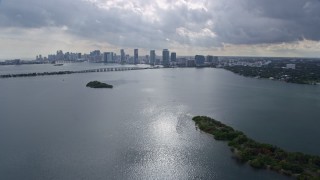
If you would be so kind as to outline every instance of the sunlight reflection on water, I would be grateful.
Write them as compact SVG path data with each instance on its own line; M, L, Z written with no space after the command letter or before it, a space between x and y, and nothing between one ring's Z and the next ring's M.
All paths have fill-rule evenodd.
M132 154L135 158L135 163L139 164L139 166L132 166L130 169L131 172L126 172L135 175L135 178L148 179L156 179L160 177L154 177L155 174L161 174L161 178L167 178L171 179L175 177L184 179L188 179L188 173L189 169L180 162L188 161L188 154L182 153L181 149L183 149L184 144L180 140L180 136L177 130L179 126L184 125L178 121L181 120L181 116L185 116L186 112L186 107L182 105L170 106L163 105L161 107L151 103L140 112L146 117L150 118L150 124L146 127L148 127L146 134L149 136L143 140L145 144L144 148ZM134 167L141 167L137 168Z

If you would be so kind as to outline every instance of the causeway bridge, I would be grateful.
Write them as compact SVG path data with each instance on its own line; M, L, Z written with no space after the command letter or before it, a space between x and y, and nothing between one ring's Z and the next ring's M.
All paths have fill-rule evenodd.
M159 69L159 67L103 67L105 68L90 69L84 70L68 71L64 71L46 72L40 72L28 73L14 74L10 74L0 75L0 78L7 78L24 77L43 76L54 75L64 75L69 74L84 73L88 73L103 72L122 71L142 70L153 69Z

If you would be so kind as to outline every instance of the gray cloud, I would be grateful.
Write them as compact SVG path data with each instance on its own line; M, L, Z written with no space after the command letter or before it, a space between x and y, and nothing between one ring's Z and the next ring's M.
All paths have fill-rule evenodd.
M168 39L186 44L185 37L179 37L176 33L176 28L182 27L186 27L191 30L198 31L203 27L203 23L212 15L200 9L188 9L187 5L178 6L173 9L163 9L157 5L150 2L155 10L154 15L156 19L153 23L150 19L151 17L145 16L145 11L150 10L146 7L141 8L141 12L136 12L140 4L135 4L136 7L125 10L121 8L122 4L117 7L111 7L107 9L100 8L95 5L85 1L61 0L49 0L45 1L41 0L32 0L28 1L16 0L5 0L0 7L0 27L36 28L55 26L60 27L68 27L68 32L83 38L87 38L99 41L106 41L115 45L160 48L167 47L170 43ZM144 5L146 1L142 1Z
M311 40L320 40L320 35L317 31L320 27L320 2L317 0L284 0L280 1L272 0L265 1L259 0L247 0L243 1L229 1L223 5L225 6L216 7L219 15L216 21L216 25L214 29L219 38L219 41L224 42L238 44L250 44L269 43L290 42L300 40L304 38Z
M165 7L155 1L113 1L101 0L96 3L80 0L27 0L0 0L0 28L31 28L54 27L65 28L67 33L86 39L102 42L124 47L159 48L167 48L172 42L187 45L206 47L215 47L220 46L224 43L235 44L256 44L290 42L305 39L319 41L320 37L318 30L320 26L320 0L233 0L214 2L209 0L201 1L203 6L195 7L188 1L162 1L169 6Z

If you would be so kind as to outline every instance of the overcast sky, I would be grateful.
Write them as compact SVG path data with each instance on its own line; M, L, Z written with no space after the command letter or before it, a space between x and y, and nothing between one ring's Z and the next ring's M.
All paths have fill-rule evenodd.
M133 48L139 48L139 55L148 54L150 49L155 49L159 56L162 49L167 48L171 51L176 51L178 55L193 55L197 54L253 56L293 56L320 57L320 0L133 0L0 0L0 59L25 58L34 58L38 54L46 55L60 50L85 53L97 49L104 51L113 51L119 54L120 49L124 48L127 54L133 54Z

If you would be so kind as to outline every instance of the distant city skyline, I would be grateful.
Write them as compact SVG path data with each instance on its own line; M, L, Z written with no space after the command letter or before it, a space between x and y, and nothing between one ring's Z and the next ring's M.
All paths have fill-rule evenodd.
M121 48L128 54L133 55L133 49L139 49L139 54L149 55L151 50L168 49L172 52L185 56L191 56L196 54L220 56L254 56L287 57L320 57L320 35L318 31L320 27L320 0L284 0L280 1L272 0L265 1L247 0L230 0L226 1L220 0L179 0L175 1L161 0L137 0L133 1L119 0L27 0L0 0L0 60L13 59L33 59L36 54L49 54L58 49L68 52L88 52L98 49L104 52L118 52Z

